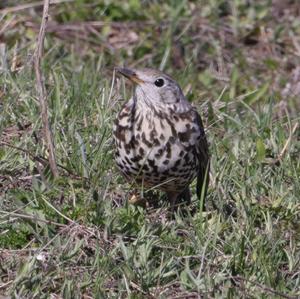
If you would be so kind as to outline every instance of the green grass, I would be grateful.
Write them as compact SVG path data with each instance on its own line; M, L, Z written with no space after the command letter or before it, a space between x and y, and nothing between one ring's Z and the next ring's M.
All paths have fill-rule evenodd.
M299 56L295 47L300 30L300 24L295 8L297 1L286 4L284 14L274 3L271 8L268 1L258 1L249 6L242 0L231 1L229 6L225 1L174 2L148 2L130 1L122 7L116 2L78 1L52 6L50 14L58 25L54 32L48 34L43 65L48 96L50 118L55 142L55 150L61 176L57 180L53 178L48 167L46 147L42 140L41 121L34 77L30 61L40 17L38 8L2 14L0 25L8 26L2 37L0 50L0 294L17 298L199 298L300 298L300 207L299 74ZM113 160L112 122L124 99L130 97L131 91L124 81L113 77L112 67L125 64L131 66L161 68L173 76L202 115L210 144L211 162L211 181L206 201L207 211L179 213L171 220L165 217L168 207L164 203L145 209L127 203L131 188L118 173ZM62 31L61 24L95 20L107 23L91 32L77 35L78 31ZM193 207L200 206L193 186ZM134 37L130 43L121 39L124 34ZM153 200L162 199L159 193L153 193ZM27 23L20 21L27 17Z

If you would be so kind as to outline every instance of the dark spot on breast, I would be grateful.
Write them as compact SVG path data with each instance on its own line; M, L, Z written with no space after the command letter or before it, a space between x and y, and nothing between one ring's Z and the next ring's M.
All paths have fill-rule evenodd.
M159 139L163 141L165 140L165 136L162 134L161 133Z
M128 114L123 112L122 110L119 115L117 117L116 121L122 121L125 117L128 118Z
M136 127L137 131L141 131L141 127L143 122L143 117L142 115L137 123L137 126Z
M128 150L135 149L139 144L139 142L134 138L136 137L132 136L129 142L129 143L124 144L124 148L125 148L126 152L126 154Z
M171 145L168 141L167 143L166 146L166 150L167 154L166 157L170 159L171 157L171 153L172 153L171 149Z
M142 135L142 142L148 146L148 147L152 147L152 143L147 140L145 136L145 132L143 132Z
M160 158L163 154L163 149L159 149L155 155L155 158Z
M123 168L123 166L122 162L118 161L116 163L118 167Z
M115 138L122 141L123 142L125 142L125 135L126 131L130 129L130 127L129 126L125 126L117 125L116 128L115 133L114 131Z
M131 165L132 163L126 155L125 160L126 162Z
M170 161L171 160L166 159L168 160L164 160L163 163L164 165L168 165Z
M134 122L137 122L140 117L141 113L138 113L135 115Z
M139 155L136 156L131 158L131 161L134 162L138 162L143 159L142 158L140 155Z
M179 168L178 168L181 162L181 160L177 160L174 165L171 169L172 171L177 172L179 171Z
M174 165L174 167L178 167L180 165L181 161L182 160L177 160Z
M153 141L154 146L159 146L160 144L160 142L156 137Z
M139 149L139 154L142 156L144 156L145 152L143 148L141 146Z
M184 161L186 165L187 164L190 162L190 156L188 152L184 157Z
M150 133L150 140L154 143L156 144L158 141L158 139L156 138L154 138L158 135L156 130L154 127Z
M149 171L149 168L145 163L142 167L143 170L148 171Z
M174 144L176 140L174 136L170 136L168 142L171 142L169 143Z
M128 167L127 167L123 165L122 167L122 171L127 172L130 174L131 172Z
M178 173L178 170L176 166L173 166L171 169L171 171L175 172L173 173Z
M124 170L124 173L128 176L132 175L130 174L132 173L128 170Z
M173 110L170 106L168 109L169 110L169 114L172 115L174 114L174 108Z
M178 132L178 137L181 142L188 142L190 140L191 134L190 130L189 130L185 132Z
M131 165L131 170L133 170L137 172L138 171L140 170L136 167L132 166Z
M167 118L166 120L171 129L171 132L174 137L178 136L177 135L177 132L172 121L171 120Z
M169 174L169 169L167 169L163 171L162 174L166 176L170 175Z
M166 119L167 118L167 114L163 112L160 110L156 111L155 109L155 113L159 119Z
M139 145L139 143L135 137L134 135L133 135L130 140L129 144L133 150L134 149Z
M154 160L150 159L148 159L148 163L151 168L152 166L153 171L156 172L158 171L158 169L157 165L156 165Z
M192 115L191 111L187 111L187 112L180 113L179 117L183 120L187 120L192 121Z

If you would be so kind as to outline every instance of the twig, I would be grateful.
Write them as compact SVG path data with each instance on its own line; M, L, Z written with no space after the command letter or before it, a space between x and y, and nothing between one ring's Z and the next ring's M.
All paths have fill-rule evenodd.
M13 283L13 280L11 280L5 283L0 285L0 289L2 289L6 288L11 284Z
M281 292L264 285L261 284L255 281L250 280L238 275L239 276L233 276L232 279L235 279L239 281L243 281L251 284L256 286L266 292L268 292L274 295L278 296L282 298L291 299L296 299L299 297L287 295Z
M19 11L28 9L36 7L43 6L44 2L42 1L37 1L39 2L34 2L26 4L19 5L5 8L1 10L0 9L0 14L4 14L17 12ZM54 0L50 3L53 4L58 4L68 2L72 2L75 0Z
M201 294L200 296L200 294L195 292L182 292L182 294L171 298L176 299L185 299L189 298L191 299L198 298L202 298L202 296L201 295L205 295L203 294L205 293L201 293Z
M36 77L36 83L39 96L41 115L42 119L46 145L48 149L49 155L49 162L52 173L54 177L58 177L59 174L56 162L54 148L53 139L49 122L48 116L47 99L47 95L45 86L42 78L41 61L42 57L44 48L45 30L47 23L48 19L49 1L51 0L44 0L44 6L42 20L39 33L37 42L37 46L34 57L34 62Z
M0 35L4 35L2 34L5 33L12 24L15 24L15 20L16 18L17 17L13 16L7 20L1 27L3 27L0 30ZM1 10L0 13L1 15Z
M59 223L49 220L42 219L32 215L23 214L11 212L7 212L3 211L1 213L5 214L3 215L5 216L1 216L0 220L1 219L5 217L15 217L25 219L31 220L48 224L49 225L54 225L62 227L68 226L67 225ZM17 218L13 219L15 220Z

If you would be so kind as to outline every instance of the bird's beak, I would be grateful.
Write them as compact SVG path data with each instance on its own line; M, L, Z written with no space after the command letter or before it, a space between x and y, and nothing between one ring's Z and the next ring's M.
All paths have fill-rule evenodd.
M116 71L124 76L133 82L137 84L145 83L144 82L144 81L138 77L138 76L134 70L128 68L124 68L116 67L115 69Z

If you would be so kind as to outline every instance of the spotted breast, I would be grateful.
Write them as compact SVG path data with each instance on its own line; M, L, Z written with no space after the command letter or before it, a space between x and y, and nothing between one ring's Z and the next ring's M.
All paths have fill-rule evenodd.
M176 82L168 76L158 71L149 69L143 70L121 69L117 70L136 84L134 95L122 108L116 119L113 130L116 150L115 154L116 164L124 176L128 179L146 187L156 187L166 193L173 206L180 196L190 201L189 185L197 176L197 189L200 194L203 185L206 189L208 182L208 170L209 160L207 143L201 119L194 107L185 99L180 88Z

